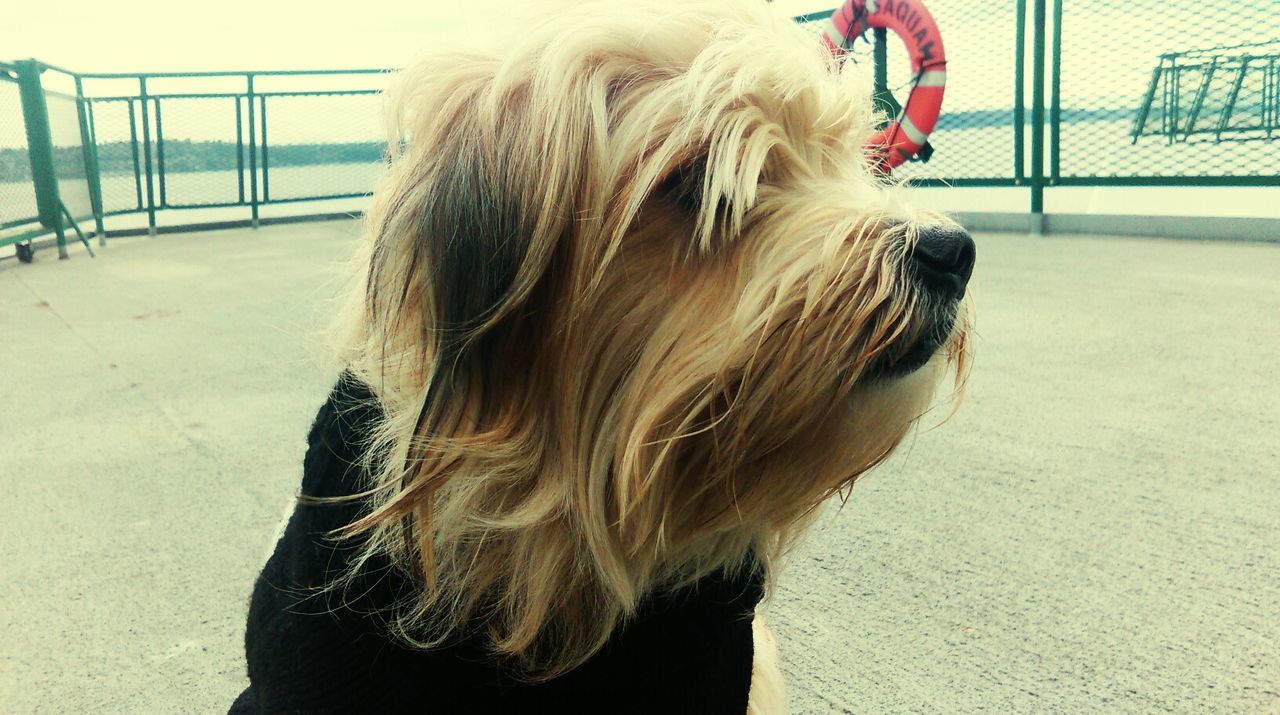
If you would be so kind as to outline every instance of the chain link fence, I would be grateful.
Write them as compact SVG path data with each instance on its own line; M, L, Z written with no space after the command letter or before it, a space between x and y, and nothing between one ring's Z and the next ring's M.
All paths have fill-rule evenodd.
M380 93L387 74L380 71L128 75L83 75L86 82L132 82L136 92L87 99L100 169L104 215L149 212L153 227L155 210L249 207L255 220L260 207L274 204L363 197L370 193L383 166L384 141L380 118ZM161 84L164 92L147 91ZM231 86L233 91L209 91Z
M354 199L369 195L383 166L385 139L381 136L380 93L388 73L380 70L238 73L76 74L32 60L9 65L0 63L0 243L22 242L47 231L57 232L62 253L64 228L74 228L84 241L80 223L91 222L102 233L105 217L145 213L148 227L155 231L157 210L247 208L255 226L262 206L307 201ZM40 137L34 146L28 146L28 136Z
M12 63L0 63L0 158L0 245L19 244L18 257L30 260L30 249L23 249L33 237L48 231L56 233L59 255L66 256L66 230L73 230L87 248L88 242L78 222L93 217L96 200L91 177L89 134L78 96L60 90L67 89L78 93L78 80L74 74L31 60Z
M66 211L76 220L92 219L94 211L90 193L89 180L90 176L85 163L86 151L81 130L78 102L75 96L52 91L45 92L50 134L53 147L53 162L59 197Z
M926 158L917 158L895 168L894 173L917 184L1015 185L1023 181L1024 161L1025 107L1018 89L1023 80L1022 54L1025 37L1019 30L1021 18L1025 24L1025 2L998 0L976 4L957 0L928 0L924 3L940 29L946 50L946 89L942 112L928 142L933 153ZM881 73L877 81L877 100L888 116L897 115L917 79L912 72L909 56L901 38L884 30L871 29L855 42L844 60L867 74ZM831 10L811 13L795 18L817 33L827 28ZM896 11L892 0L860 4L858 13Z
M35 222L38 214L35 190L31 178L26 133L21 99L16 75L10 66L0 64L0 230Z
M139 121L139 101L125 98L92 99L88 103L89 115L94 134L102 191L103 211L108 214L113 214L143 210L145 203L141 180L142 172Z
M936 126L929 136L929 155L911 160L892 171L895 176L907 178L916 184L1017 185L1024 182L1024 147L1028 124L1019 87L1023 80L1023 68L1017 59L1024 51L1025 35L1018 30L1025 21L1025 3L1013 0L996 0L978 4L955 0L926 0L924 4L936 22L946 46L946 97ZM897 115L916 80L904 41L884 29L868 29L844 58L857 72L882 73L877 80L877 97L885 114ZM822 32L833 10L825 10L795 18L816 32ZM892 0L860 5L858 12L896 12Z
M1113 5L1064 3L1060 11L1061 51L1059 57L1059 137L1055 177L1178 177L1275 176L1280 173L1280 133L1277 62L1280 58L1280 5L1273 0L1146 0Z
M373 186L381 170L385 143L380 115L381 104L378 92L350 92L278 93L261 96L262 114L270 143L264 143L264 196L270 201L294 201L320 196L340 197L365 194Z
M928 162L909 162L894 173L918 181L928 179L957 181L994 180L1009 184L1020 178L1016 158L1021 146L1016 130L1018 122L1016 84L1021 77L1016 59L1019 42L1017 4L1011 0L990 0L978 3L955 0L926 0L925 4L939 26L945 44L947 80L943 109L929 141L935 151ZM888 88L904 102L915 79L901 41L891 34L888 38Z
M1052 186L1057 185L1280 185L1280 6L1273 0L1140 0L1124 3L1000 0L976 4L951 0L924 0L941 31L947 50L947 86L942 112L929 141L935 152L925 161L911 161L894 172L919 184ZM902 100L915 80L899 37L886 37L887 90ZM1045 55L1043 125L1034 124L1033 57L1038 47ZM855 47L850 60L871 70L875 42L870 31ZM821 29L830 10L796 18ZM1048 150L1043 164L1036 167L1032 150L1037 140ZM877 12L894 12L893 0L880 0ZM890 101L889 113L898 111L896 101Z
M947 57L946 95L927 161L911 161L896 171L916 184L1030 188L1032 214L1041 213L1046 186L1280 186L1280 6L1273 0L1132 0L1123 4L1056 0L993 0L983 3L923 0L941 30ZM75 94L43 88L36 93L47 108L47 134L53 144L50 165L65 210L76 218L109 216L144 213L153 230L157 210L245 208L256 225L260 206L367 196L384 166L379 93L388 74L379 70L237 73L77 74L30 62L0 65L0 236L33 224L50 225L31 172L39 152L28 149L20 74L15 68L34 65L75 80ZM877 76L878 99L891 115L915 83L900 37L871 30L856 44L851 60ZM864 12L898 12L901 0L860 4ZM828 10L796 18L819 30L830 14Z
M248 145L244 138L246 97L229 94L212 94L207 96L161 96L151 98L149 120L154 128L155 143L153 149L155 199L161 208L188 208L237 205L246 203L248 189L244 169L248 164Z

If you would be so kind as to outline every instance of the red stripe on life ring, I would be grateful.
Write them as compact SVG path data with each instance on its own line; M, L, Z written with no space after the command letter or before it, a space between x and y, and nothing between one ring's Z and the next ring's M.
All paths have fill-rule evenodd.
M908 50L916 82L898 117L873 137L866 148L875 156L877 167L886 172L918 152L936 125L944 95L946 62L944 46L935 21L919 0L849 0L832 15L823 32L824 45L837 57L843 56L868 27L884 28L892 31L902 39Z

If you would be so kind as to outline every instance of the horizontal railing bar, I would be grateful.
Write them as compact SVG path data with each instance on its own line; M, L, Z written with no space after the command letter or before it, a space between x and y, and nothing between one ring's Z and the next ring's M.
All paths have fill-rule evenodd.
M62 73L73 77L84 76L72 70L40 61L36 60L36 64L42 71L49 70Z
M233 201L229 202L203 203L171 203L165 206L166 209L206 209L229 208L242 208L251 205L246 201Z
M171 226L161 226L156 229L158 234L187 233L235 228L246 228L252 226L252 221L248 219L232 219L234 220L217 221ZM360 217L358 213L348 212L331 212L293 216L271 217L262 217L258 223L264 226L271 225L301 223L305 222L335 220L348 220ZM147 228L136 228L134 229L118 229L105 232L108 237L140 236L148 234Z
M196 78L247 76L263 77L268 76L319 76L385 74L399 71L391 68L359 68L355 69L311 70L257 70L174 72L114 73L82 73L77 75L85 79Z
M329 195L301 197L281 198L273 198L269 201L260 201L260 205L282 204L295 203L309 201L334 200L344 199L363 198L371 196L373 192L363 192L361 193L333 194Z
M963 177L947 178L917 177L908 179L909 185L924 187L1018 187L1025 186L1026 182L1010 177Z
M44 234L52 232L54 230L41 226L35 228L0 238L0 247L24 242Z
M255 96L276 97L309 96L379 95L383 90L373 89L358 89L352 90L285 91L281 92L254 92ZM170 93L162 94L148 93L148 97L152 99L220 99L246 97L247 92L220 92L218 93ZM89 96L85 98L94 101L127 101L140 99L140 95L113 95L111 96Z
M169 99L180 98L209 99L242 97L246 94L242 92L208 93L190 93L156 94L148 92L148 99ZM118 101L139 100L141 95L116 95L112 96L85 96L92 101Z
M179 204L167 204L163 208L157 207L158 212L160 211L192 209L222 209L243 208L249 206L248 201L241 203L234 202L228 203ZM138 208L119 209L104 212L104 216L119 216L133 214L146 214L146 208Z
M49 233L53 233L56 229L40 225L35 225L31 229L0 237L0 247L17 243L21 243L33 238ZM0 228L11 228L29 224L38 221L37 217L22 222L3 224ZM93 219L92 213L83 215L71 216L72 222L86 222Z
M288 204L310 201L339 200L347 199L366 198L373 194L370 192L333 194L317 196L274 198L269 201L259 201L259 205ZM243 208L250 205L249 201L243 202L180 204L169 204L164 207L165 210L218 209ZM145 209L131 208L104 212L104 216L124 215L134 213L145 213Z
M1253 186L1276 187L1280 186L1280 175L1257 174L1257 175L1210 176L1161 176L1157 175L1137 176L1064 176L1057 178L1051 186L1179 186L1202 187L1236 187Z
M31 217L7 221L0 223L0 230L3 230L39 221L38 216L33 216Z
M264 97L314 96L357 95L371 95L383 93L380 89L358 89L356 90L329 90L307 91L303 90L297 91L263 92L255 92L255 96Z

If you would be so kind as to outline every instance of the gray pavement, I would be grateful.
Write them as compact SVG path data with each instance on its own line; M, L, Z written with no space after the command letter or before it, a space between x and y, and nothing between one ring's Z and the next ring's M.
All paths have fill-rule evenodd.
M844 509L830 508L783 578L768 618L780 638L794 712L1280 712L1280 245L990 235L979 235L977 360L965 405L948 424L918 431L891 462L858 485ZM306 429L332 378L316 360L313 336L334 293L334 278L356 232L354 223L322 223L117 241L92 260L76 247L69 262L43 250L34 266L0 261L0 712L166 713L223 711L245 683L241 638L247 597L276 525L298 484Z

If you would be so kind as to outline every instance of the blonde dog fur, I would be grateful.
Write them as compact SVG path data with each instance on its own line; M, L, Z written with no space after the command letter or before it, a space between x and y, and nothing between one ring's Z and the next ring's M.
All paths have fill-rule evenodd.
M690 584L718 570L760 566L770 580L821 504L887 457L930 403L940 377L966 373L967 303L941 304L913 284L904 262L921 226L946 223L906 206L897 187L874 173L863 145L877 127L866 76L839 68L813 36L760 1L582 4L522 27L499 49L437 51L398 78L389 103L390 170L374 198L354 265L352 291L333 332L336 358L373 388L387 416L367 449L369 513L346 531L364 537L363 555L384 555L421 585L389 620L397 639L426 648L481 622L494 652L512 660L533 680L554 678L591 658L646 597ZM751 713L780 712L785 701L773 639L758 619ZM928 364L904 374L883 371L942 321L947 335Z

